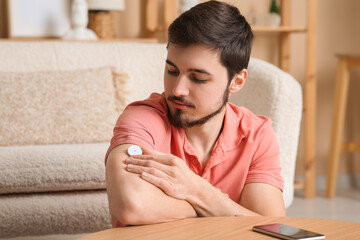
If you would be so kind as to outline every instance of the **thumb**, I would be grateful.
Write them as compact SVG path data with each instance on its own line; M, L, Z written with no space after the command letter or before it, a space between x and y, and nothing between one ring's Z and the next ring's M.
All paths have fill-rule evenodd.
M141 147L143 152L143 154L159 154L159 152L153 149L148 148L144 147Z

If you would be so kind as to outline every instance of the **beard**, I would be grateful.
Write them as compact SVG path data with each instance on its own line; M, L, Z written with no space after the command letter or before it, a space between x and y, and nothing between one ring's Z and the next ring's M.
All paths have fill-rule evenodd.
M196 120L190 120L183 118L184 114L183 110L179 109L175 109L175 111L172 115L168 106L168 118L170 123L174 126L180 128L190 128L196 126L205 124L207 122L215 116L219 114L227 104L229 97L229 90L227 86L225 91L221 100L220 108L219 106L218 109L206 116ZM166 99L169 101L177 100L185 103L187 102L184 98L171 95ZM192 108L194 106L190 104Z

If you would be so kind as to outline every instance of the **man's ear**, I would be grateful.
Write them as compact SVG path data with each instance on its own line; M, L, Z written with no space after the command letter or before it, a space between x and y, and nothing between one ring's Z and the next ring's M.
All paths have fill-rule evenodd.
M247 69L242 69L238 74L237 72L231 81L231 82L229 86L229 93L232 94L237 92L244 86L248 73Z

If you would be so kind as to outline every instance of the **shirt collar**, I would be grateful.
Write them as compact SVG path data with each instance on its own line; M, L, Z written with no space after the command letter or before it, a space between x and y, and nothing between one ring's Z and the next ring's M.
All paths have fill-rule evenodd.
M220 135L216 143L210 158L208 162L205 167L204 172L206 172L213 167L228 159L228 152L238 147L240 143L245 136L245 130L243 126L239 126L244 113L237 107L229 102L226 106L225 117L224 122L224 126Z
M243 126L239 126L240 124L241 118L243 117L243 113L239 110L239 108L234 105L230 103L229 102L226 106L226 110L225 114L224 125L223 129L220 135L218 140L220 145L222 145L223 150L229 151L237 147L245 136Z

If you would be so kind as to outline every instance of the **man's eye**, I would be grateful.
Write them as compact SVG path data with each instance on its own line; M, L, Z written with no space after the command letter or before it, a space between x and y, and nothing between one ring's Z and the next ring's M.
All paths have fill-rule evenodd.
M198 78L194 75L191 75L190 77L192 81L196 82L197 83L204 83L208 80L205 79L202 79Z
M169 75L177 76L178 75L178 71L170 70L168 69L167 71Z

